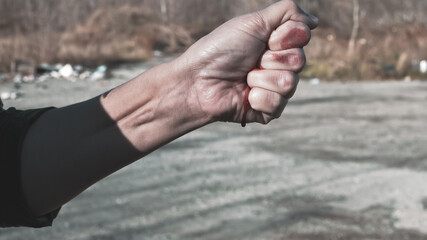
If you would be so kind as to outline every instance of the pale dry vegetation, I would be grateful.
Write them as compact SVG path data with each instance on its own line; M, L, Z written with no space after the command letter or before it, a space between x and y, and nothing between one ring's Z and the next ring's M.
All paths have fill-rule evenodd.
M123 61L138 61L150 58L153 49L161 49L167 52L173 52L183 47L188 46L193 42L190 33L180 26L175 24L162 24L157 15L145 8L135 8L127 5L116 8L103 8L96 10L86 22L77 26L74 30L68 31L63 34L59 44L59 51L58 55L59 59L70 62L89 62L93 63Z
M426 27L427 17L424 13L427 11L427 2L414 0L405 1L391 0L370 1L366 0L353 0L341 1L320 0L308 2L307 7L322 20L319 30L314 35L313 40L308 48L307 53L310 63L304 74L308 76L313 76L330 79L389 79L402 78L408 76L426 78L416 68L419 61L427 58L427 31ZM350 46L354 24L354 14L358 15L358 27L354 39L353 52ZM355 13L355 2L360 6Z
M6 71L13 59L22 59L38 62L75 62L85 64L112 63L124 61L138 61L148 59L154 49L169 52L181 51L193 42L231 17L259 9L276 1L273 0L122 0L0 0L0 70ZM304 73L305 77L317 77L329 79L377 79L400 78L408 75L419 76L413 66L418 60L427 59L427 42L426 21L427 2L416 0L401 1L397 0L347 0L343 1L325 0L298 0L301 7L321 18L321 26L313 33L313 40L307 50L309 65Z

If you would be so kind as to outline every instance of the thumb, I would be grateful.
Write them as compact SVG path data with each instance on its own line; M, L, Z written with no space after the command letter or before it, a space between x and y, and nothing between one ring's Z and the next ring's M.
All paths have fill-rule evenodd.
M301 22L307 25L311 29L317 28L318 22L318 18L309 14L305 13L297 4L290 0L283 0L272 5L263 10L259 11L258 13L264 22L266 26L270 33L284 23L290 20L296 21L297 22Z

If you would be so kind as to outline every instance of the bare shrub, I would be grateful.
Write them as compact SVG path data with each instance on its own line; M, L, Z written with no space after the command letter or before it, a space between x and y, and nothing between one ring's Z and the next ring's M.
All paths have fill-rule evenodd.
M232 17L256 10L278 0L119 0L0 0L0 70L4 71L14 59L19 58L39 62L65 61L82 62L136 61L148 58L153 48L168 51L175 51L192 43L192 38L197 39ZM427 59L427 14L427 1L411 0L359 0L359 25L357 33L353 38L354 44L350 44L355 10L353 1L319 0L296 0L304 9L320 17L320 27L313 32L313 40L307 48L309 66L303 75L310 77L357 79L372 79L397 78L416 74L412 67L412 62ZM354 50L350 57L347 54L349 46L354 46Z
M106 62L129 61L138 61L147 59L151 57L153 48L157 48L167 51L175 51L180 47L187 46L192 43L192 39L189 33L181 27L175 25L167 26L159 23L158 16L151 13L148 9L136 8L127 5L117 8L111 8L99 9L83 24L77 26L74 30L64 33L59 45L59 58L73 62Z

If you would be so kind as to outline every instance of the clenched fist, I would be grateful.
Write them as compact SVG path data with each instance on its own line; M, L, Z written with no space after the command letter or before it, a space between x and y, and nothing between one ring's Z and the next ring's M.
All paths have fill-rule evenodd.
M9 210L13 214L20 211L30 212L38 217L55 210L97 181L179 137L215 121L245 122L257 122L265 124L280 116L296 88L298 81L298 74L305 65L305 57L302 49L310 40L310 30L317 26L317 19L305 13L291 1L284 0L258 12L235 18L227 22L197 42L182 55L172 62L162 64L145 72L128 82L102 95L81 103L55 109L50 109L36 120L26 135L20 132L19 136L26 136L20 153L21 178L23 195L28 206L16 206L19 211ZM21 150L5 149L15 154ZM13 196L6 192L4 196ZM21 192L18 188L14 192Z
M306 14L293 1L281 1L261 11L235 18L227 22L197 42L176 61L179 66L184 68L189 89L188 101L195 110L207 115L214 121L249 122L257 122L265 124L276 118L280 117L289 99L295 91L299 79L298 74L305 65L305 56L302 48L309 42L311 35L310 31L316 27L318 21L316 17ZM249 105L245 106L246 97Z

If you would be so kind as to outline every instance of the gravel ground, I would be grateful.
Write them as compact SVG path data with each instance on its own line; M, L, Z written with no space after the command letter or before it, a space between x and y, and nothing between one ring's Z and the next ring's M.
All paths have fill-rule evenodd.
M251 240L276 239L347 239L397 239L427 239L427 169L427 107L427 82L395 82L345 83L322 83L316 86L303 81L295 98L288 107L283 117L267 126L252 124L244 129L237 124L213 124L185 136L103 180L64 206L52 228L38 229L14 228L0 230L0 239L11 240L26 239L136 239L170 240L187 239L247 239ZM114 70L114 79L96 82L82 82L50 81L38 84L24 85L20 90L24 95L20 100L4 101L6 107L29 108L44 106L61 106L87 99L120 84L158 62L127 66ZM1 84L0 91L12 89L12 84Z

